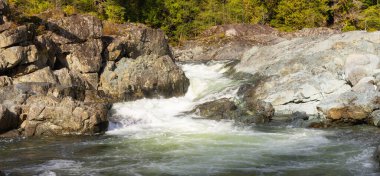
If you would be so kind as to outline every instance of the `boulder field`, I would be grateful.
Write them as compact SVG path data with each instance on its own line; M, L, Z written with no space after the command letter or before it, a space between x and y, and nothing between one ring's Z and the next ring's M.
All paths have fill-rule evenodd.
M107 115L110 108L110 103L115 102L140 98L161 96L168 97L183 95L187 90L189 82L181 68L176 65L165 34L160 30L152 29L142 25L128 24L122 24L110 27L113 31L105 32L104 22L92 16L82 15L63 16L56 18L40 19L40 24L15 24L8 15L12 13L4 0L0 0L0 137L55 135L82 135L102 133L107 129L108 125Z

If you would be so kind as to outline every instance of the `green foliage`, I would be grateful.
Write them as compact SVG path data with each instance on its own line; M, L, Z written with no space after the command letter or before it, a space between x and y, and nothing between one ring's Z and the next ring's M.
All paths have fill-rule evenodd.
M67 14L84 13L93 15L105 20L116 23L131 22L140 22L154 27L163 29L173 41L177 41L193 37L197 35L202 31L212 26L235 23L267 24L285 31L292 31L304 28L308 28L326 26L346 31L359 29L380 30L380 9L377 0L271 0L8 0L13 10L24 16L29 17L40 13L47 10L61 10Z
M360 27L369 31L373 31L380 30L380 3L379 5L373 6L370 7L362 12L362 18L360 22Z
M272 25L285 31L289 31L296 30L304 28L310 28L315 27L322 26L326 23L327 17L327 13L329 9L327 5L327 0L312 0L314 1L306 0L300 0L296 1L292 0L282 0L279 4L276 10L276 17L271 22Z

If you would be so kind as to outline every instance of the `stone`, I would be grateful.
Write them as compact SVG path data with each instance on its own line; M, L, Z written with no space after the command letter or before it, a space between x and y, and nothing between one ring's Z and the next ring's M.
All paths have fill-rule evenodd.
M47 30L51 31L51 39L56 43L61 44L65 44L83 42L89 39L99 39L102 35L103 28L100 20L93 16L87 15L74 15L66 17L57 19L49 19L47 25Z
M5 15L7 15L9 12L9 7L6 1L4 0L0 0L0 16Z
M124 99L129 97L133 97L137 98L157 96L161 95L165 97L180 96L185 94L189 85L189 81L180 67L175 64L169 56L146 55L137 58L136 60L124 58L117 62L109 61L100 76L100 82L99 89L102 90L107 94L118 99Z
M294 112L291 117L292 119L296 119L307 120L309 119L309 117L306 112L302 112L299 111L295 112Z
M22 111L29 113L25 123L24 128L26 136L44 136L67 135L91 135L104 132L108 126L107 113L109 108L107 104L85 104L82 102L76 101L69 97L66 97L62 99L58 99L50 96L33 96L27 100L26 105Z
M380 127L380 110L376 110L372 112L370 116L371 117L370 121L370 125L371 124L375 126Z
M19 121L18 117L7 109L4 105L0 104L0 133L6 132L10 130L15 129L19 126Z
M237 118L241 114L237 111L238 109L234 102L226 98L222 98L224 99L214 100L216 101L207 102L197 106L193 111L197 115L201 116L201 117L213 120L223 120L221 119L228 120L232 120Z
M16 28L8 30L4 32L0 33L0 48L3 48L11 46L32 40L35 34L35 33L34 29L32 25L23 25L25 26L20 26Z
M345 65L345 73L347 77L347 80L350 81L353 86L355 86L361 79L365 77L372 76L375 70L379 68L380 60L378 56L371 54L352 54L347 57Z
M78 44L72 44L61 46L62 50L62 52L66 52L69 53L68 55L60 60L61 64L68 68L72 70L78 71L82 73L95 73L99 72L100 69L102 64L102 55L101 55L103 48L103 44L101 40L99 39L93 39L95 40L90 40L84 43Z
M320 102L317 107L318 111L322 113L327 119L330 119L335 121L352 122L356 123L357 122L362 122L368 119L373 111L380 108L379 100L380 96L380 93L376 92L366 92L362 93L354 92L345 92L345 93L328 98Z
M36 71L27 75L22 76L20 77L14 78L13 82L14 84L32 82L47 83L51 83L55 84L57 83L57 79L51 70L50 67L46 67L44 68Z

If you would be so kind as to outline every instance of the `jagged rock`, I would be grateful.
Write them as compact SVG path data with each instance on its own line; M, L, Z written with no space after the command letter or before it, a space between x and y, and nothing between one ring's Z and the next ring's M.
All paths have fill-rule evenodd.
M44 69L38 70L30 74L15 78L13 81L14 84L30 82L38 82L43 83L43 82L47 83L51 83L55 84L57 83L57 79L49 67L45 67Z
M9 7L6 1L4 0L0 0L0 16L3 15L7 15L9 12Z
M47 30L51 31L51 38L55 43L62 44L74 43L81 42L85 41L89 39L97 39L102 37L102 22L95 17L88 15L72 15L72 16L56 19L50 19L47 24Z
M215 120L220 120L225 119L232 120L237 118L237 117L242 114L238 111L238 108L233 101L230 100L226 98L222 98L224 99L214 100L216 101L207 102L197 106L193 111L198 115L205 118Z
M107 114L109 107L105 104L85 104L81 102L73 100L72 98L68 97L61 99L49 96L33 96L27 100L26 105L23 110L28 114L27 119L23 122L22 126L25 130L25 136L60 135L79 135L94 134L104 132L108 126Z
M19 126L19 118L14 114L7 109L4 105L0 104L0 133L2 133L10 130L15 129Z
M68 52L69 54L65 57L60 60L61 64L70 69L71 70L75 70L84 73L96 73L100 70L102 62L102 55L101 55L103 48L103 44L101 40L99 39L93 39L95 40L90 40L84 43L79 44L75 44L65 45L61 46L62 50L64 53Z
M322 101L318 104L317 109L328 119L337 121L350 122L362 122L368 118L373 111L380 108L380 92L347 92L340 95L333 96Z
M347 77L347 80L351 82L351 84L355 86L361 79L365 77L372 76L375 70L379 68L380 60L378 56L371 54L352 54L347 57L347 59L345 65L345 73Z
M175 96L179 96L185 94L189 85L189 81L182 70L175 64L169 56L158 57L157 55L140 56L135 60L124 58L117 62L109 61L106 67L100 77L100 82L99 89L104 90L107 94L111 95L117 99L125 99L130 95L133 97L140 98L146 96L151 96L162 95L166 97Z
M291 116L292 119L297 120L295 119L308 120L309 118L309 117L306 112L302 112L298 111L296 112L294 112Z
M20 26L16 28L8 30L4 32L0 33L0 48L3 48L11 46L22 43L27 41L31 41L33 38L35 34L34 28L33 25L23 25L25 26Z
M7 76L0 76L0 87L3 87L8 86L13 84L13 82L12 78L11 78Z

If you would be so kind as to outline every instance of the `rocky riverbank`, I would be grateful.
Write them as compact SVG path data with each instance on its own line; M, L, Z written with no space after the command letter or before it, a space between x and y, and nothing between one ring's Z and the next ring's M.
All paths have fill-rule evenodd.
M15 24L10 16L11 12L5 1L0 0L0 133L2 137L53 135L77 135L103 133L108 127L107 113L112 102L137 99L136 98L162 96L169 97L183 95L187 90L189 82L181 68L176 65L165 35L161 30L152 29L142 25L125 24L121 25L106 24L94 17L85 15L59 16L43 19L37 19L38 23ZM108 31L103 27L107 25L115 26L108 26Z

